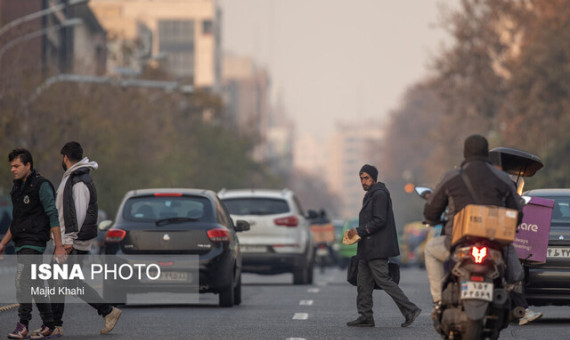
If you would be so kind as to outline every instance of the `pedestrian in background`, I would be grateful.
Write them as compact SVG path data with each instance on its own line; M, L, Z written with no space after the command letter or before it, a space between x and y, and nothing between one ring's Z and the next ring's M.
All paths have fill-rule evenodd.
M98 210L96 189L89 172L98 168L98 164L83 156L83 149L79 143L73 141L65 144L61 150L62 159L63 177L57 191L56 206L59 213L59 224L62 229L57 231L61 234L66 252L70 255L68 259L69 265L79 264L81 267L85 255L89 254L93 242L97 235L97 224ZM95 289L80 279L72 280L60 280L55 284L59 286L65 285L84 288L84 294L78 296L96 310L104 318L105 324L100 333L105 334L110 332L115 326L121 314L121 310L104 301ZM61 334L63 334L63 318L65 296L59 296L51 301L55 324Z
M54 257L56 261L61 262L65 261L66 254L59 232L58 214L55 205L55 199L53 186L48 180L37 173L33 166L33 159L31 153L25 149L14 149L8 156L14 181L13 187L10 193L13 207L13 219L8 231L0 242L0 255L4 252L6 246L10 240L14 241L18 262L15 281L17 298L19 305L18 311L19 321L14 331L8 334L9 339L28 339L29 322L32 318L32 296L31 265L35 258L29 255L42 255L50 238L50 230L54 236L55 248ZM55 327L51 308L48 297L38 293L33 298L39 311L43 324L35 338L54 337L60 336Z
M421 309L409 300L402 290L389 276L388 259L399 255L399 249L395 222L390 194L384 183L377 181L378 171L374 166L366 164L361 168L359 175L362 187L366 192L361 210L359 214L359 226L348 231L348 235L351 239L357 234L361 238L358 243L357 254L359 258L357 282L357 309L360 316L355 320L347 323L348 326L361 327L375 327L373 315L373 291L375 283L393 299L405 319L401 326L406 327L412 324L421 313Z

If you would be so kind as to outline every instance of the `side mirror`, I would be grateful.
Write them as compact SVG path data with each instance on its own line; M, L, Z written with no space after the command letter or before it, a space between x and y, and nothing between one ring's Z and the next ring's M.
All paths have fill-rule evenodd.
M428 187L415 187L414 189L417 194L422 198L427 200L429 197L433 192L434 191L430 188Z
M308 210L307 214L307 218L311 220L314 219L318 218L319 216L318 212L314 210Z
M236 221L235 230L238 232L246 231L250 230L250 223L244 220L238 220Z
M113 222L112 220L105 220L101 222L100 222L98 226L99 231L105 231L109 229Z

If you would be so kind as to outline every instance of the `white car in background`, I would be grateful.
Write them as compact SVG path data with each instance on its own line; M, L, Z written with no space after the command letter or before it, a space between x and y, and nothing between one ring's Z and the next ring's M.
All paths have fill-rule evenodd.
M276 274L292 272L294 284L311 284L313 280L314 254L313 249L313 239L310 229L310 225L298 200L291 190L273 190L251 189L228 190L224 189L217 194L226 206L232 218L249 221L250 229L247 234L238 235L243 261L243 272L262 274Z

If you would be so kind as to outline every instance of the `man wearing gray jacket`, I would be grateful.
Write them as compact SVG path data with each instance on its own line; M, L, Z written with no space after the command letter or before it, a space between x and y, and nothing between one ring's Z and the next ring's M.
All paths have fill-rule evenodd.
M77 264L82 265L84 255L88 255L92 244L97 235L97 220L98 214L97 195L93 181L90 175L90 171L98 169L98 164L83 156L83 150L80 144L72 141L65 144L61 150L62 159L62 166L65 171L61 182L57 190L56 205L59 214L60 226L64 247L69 255L68 260L69 265ZM114 327L120 316L121 311L103 300L96 290L80 279L69 282L57 281L58 286L66 285L76 287L84 287L84 294L78 296L94 308L105 319L105 325L100 334L109 333ZM52 307L55 325L63 335L62 320L64 309L64 296L59 296L52 300Z

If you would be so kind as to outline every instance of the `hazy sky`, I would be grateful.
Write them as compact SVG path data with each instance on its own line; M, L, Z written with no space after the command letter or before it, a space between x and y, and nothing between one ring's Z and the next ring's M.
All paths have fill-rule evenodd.
M439 24L441 0L218 0L223 12L222 44L225 51L252 56L260 66L266 66L271 74L273 89L280 92L289 116L295 123L298 134L311 133L324 138L334 129L336 121L350 121L373 118L383 121L390 111L398 107L403 94L408 87L428 74L427 67L431 57L438 52L447 36Z

